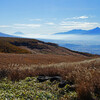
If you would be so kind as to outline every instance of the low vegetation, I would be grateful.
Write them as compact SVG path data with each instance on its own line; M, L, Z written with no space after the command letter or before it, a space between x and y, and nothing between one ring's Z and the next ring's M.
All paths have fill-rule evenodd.
M63 88L58 88L58 83L56 81L51 83L50 81L42 82L44 83L39 83L35 77L28 77L23 80L21 80L17 82L13 82L9 80L5 79L7 78L3 79L0 83L0 99L3 100L7 99L8 100L16 100L14 99L21 100L59 100L59 99L63 100L65 98L71 100L73 97L74 99L75 100L77 97L77 93L74 91L72 91L68 90L69 85L68 84Z
M94 55L70 50L66 48L61 47L56 44L52 43L46 43L38 40L32 39L12 38L0 38L0 100L12 100L16 99L21 100L100 100L100 60L99 55ZM50 80L45 79L45 81L40 83L38 75L41 79L41 76L50 78L55 76L60 77L60 82L65 82L65 83L64 87L63 87L59 85L60 83L56 81L51 82Z
M39 98L39 100L41 100L41 98L44 100L48 98L48 99L55 100L99 100L100 98L100 58L95 58L97 59L86 60L78 62L68 63L63 63L44 65L25 65L17 66L16 64L8 66L2 66L0 70L1 81L2 80L0 84L4 84L6 86L0 85L4 87L1 89L3 94L2 93L2 97L6 98L7 95L7 98L18 98L22 99L29 98L29 100L35 100L32 98ZM64 88L60 89L58 87L58 83L51 83L50 81L42 82L44 83L39 83L36 79L37 75L38 77L40 75L50 76L54 76L56 75L60 76L65 80L69 81L69 85L68 83ZM68 87L66 86L74 84L76 87L75 91L67 91ZM28 83L27 81L26 83L27 77L31 77ZM14 92L12 94L12 91L16 91ZM15 89L18 88L19 90ZM6 78L8 79L3 79ZM9 94L6 93L8 92ZM33 91L35 92L32 92Z

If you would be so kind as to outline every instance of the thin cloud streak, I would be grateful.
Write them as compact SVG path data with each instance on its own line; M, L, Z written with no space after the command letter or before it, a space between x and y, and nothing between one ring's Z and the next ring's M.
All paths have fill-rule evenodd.
M86 16L74 16L76 17L66 18L64 19L66 20L70 20L81 19L88 19L90 17Z
M55 23L51 22L46 23L44 24L51 25L55 25Z
M94 28L98 26L100 26L100 24L95 22L86 22L72 21L61 21L63 22L59 23L59 29L63 31L75 29L83 29L88 30Z
M7 28L12 26L6 25L0 25L0 28Z
M73 19L86 19L90 17L87 16L81 16L77 17L73 17Z
M27 28L38 28L42 25L40 24L14 24L13 28L14 27L18 27Z
M42 19L29 19L29 21L42 21Z

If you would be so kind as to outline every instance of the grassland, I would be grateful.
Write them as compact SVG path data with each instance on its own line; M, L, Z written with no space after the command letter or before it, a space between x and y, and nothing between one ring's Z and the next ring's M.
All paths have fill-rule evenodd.
M2 94L1 99L2 97L11 99L11 100L16 98L22 100L20 99L28 100L26 99L33 100L58 100L99 100L100 98L100 58L92 58L84 57L80 58L72 56L68 56L54 55L36 55L28 54L30 55L24 54L20 54L22 55L16 54L0 54L0 77L1 79L0 84ZM66 80L72 83L76 86L76 90L74 91L67 91L69 86L72 84L68 84L63 88L62 89L58 88L58 84L57 82L51 83L50 81L42 82L44 83L39 83L36 79L37 75L38 77L40 75L53 76L58 75L62 77L64 81L65 80ZM29 82L27 81L28 77L30 81Z
M45 42L33 39L10 38L9 38L0 38L0 100L100 100L100 56L98 55L94 55L70 50L66 48L60 47L56 44L52 43L45 43ZM68 82L65 87L61 88L58 87L59 82L55 81L54 82L50 82L50 80L40 83L37 79L38 75L39 77L41 75L52 77L55 76L59 76L64 80ZM74 90L70 90L69 88L73 87L74 85Z
M76 56L70 55L67 56L65 55L66 56L62 55L46 54L16 54L4 53L0 53L0 61L1 67L4 63L4 65L13 64L20 64L18 65L23 64L31 64L29 65L34 64L39 64L37 65L41 64L39 65L44 64L50 64L54 63L69 62L75 62L84 60L89 59L91 59L91 57L79 56L78 57Z

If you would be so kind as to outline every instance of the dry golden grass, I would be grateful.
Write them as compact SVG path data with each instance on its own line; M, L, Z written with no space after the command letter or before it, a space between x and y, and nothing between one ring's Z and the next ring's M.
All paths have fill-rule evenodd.
M35 64L39 64L37 65L41 64L39 65L44 64L50 64L55 63L68 62L72 62L81 61L87 59L91 59L89 57L81 56L76 56L70 55L67 56L65 55L66 56L62 55L46 54L13 54L5 53L1 53L0 56L0 65L16 64L29 64L27 65Z
M78 99L81 100L93 100L92 96L93 97L94 96L96 100L98 100L98 98L100 98L100 62L100 58L97 58L91 59L87 57L80 57L70 56L52 55L42 55L44 54L38 55L32 55L20 54L22 55L16 54L0 54L0 78L7 77L11 80L13 81L17 81L24 78L29 77L41 75L45 75L52 76L57 75L62 76L62 78L68 81L69 81L77 86L76 90L78 95Z

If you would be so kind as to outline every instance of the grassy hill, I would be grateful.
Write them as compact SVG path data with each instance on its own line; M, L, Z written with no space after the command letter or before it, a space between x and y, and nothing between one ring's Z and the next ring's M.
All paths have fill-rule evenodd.
M3 53L10 53L25 54L51 54L62 55L66 55L81 56L86 56L90 57L93 56L97 56L95 55L94 55L86 53L79 52L73 51L69 49L62 47L61 47L54 43L45 42L34 39L18 38L14 38L0 37L0 52Z
M45 49L46 51L46 49L50 49L50 46L57 47L58 45L51 43L45 43L41 41L33 39L29 39L19 38L8 38L0 37L0 52L9 53L35 53L36 52L37 53L42 52L43 49L45 52L46 53ZM39 50L37 52L33 50Z
M23 49L22 49L16 46L11 44L11 43L5 41L1 41L0 39L0 52L9 53L32 53L27 50Z

